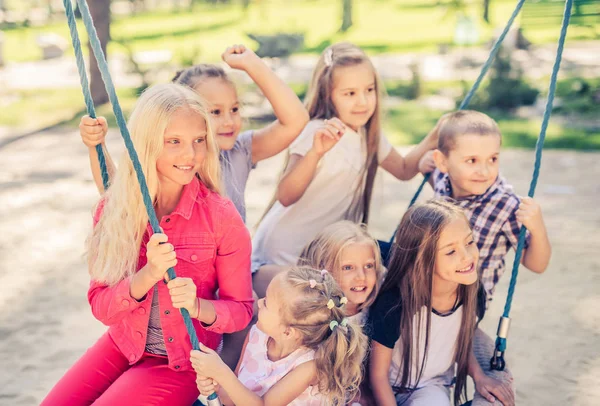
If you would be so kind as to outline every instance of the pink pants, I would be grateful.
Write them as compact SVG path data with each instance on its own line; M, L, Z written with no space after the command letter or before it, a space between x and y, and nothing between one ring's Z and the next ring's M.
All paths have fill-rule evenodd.
M167 358L146 353L136 364L130 366L128 360L119 350L107 332L72 366L42 402L41 406L67 406L92 405L96 406L173 405L190 406L197 398L199 394L195 382L196 377L194 371L176 372L167 367Z

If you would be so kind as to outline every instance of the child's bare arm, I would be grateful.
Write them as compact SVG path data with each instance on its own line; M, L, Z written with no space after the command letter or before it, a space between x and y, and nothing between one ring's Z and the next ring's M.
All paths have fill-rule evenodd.
M389 383L389 372L391 365L393 350L373 340L370 357L369 368L369 377L374 397L377 405L384 406L396 406L396 402L394 394L390 384Z
M443 116L436 125L424 139L404 157L393 148L387 157L381 163L381 167L398 179L401 180L411 180L421 169L422 163L431 166L432 162L422 161L425 155L430 151L438 147L438 132L440 127L444 120Z
M254 132L252 143L252 161L255 163L273 156L285 150L296 138L310 120L308 113L294 91L290 88L258 58L256 62L248 67L247 72L261 90L272 106L277 120L265 127Z
M296 154L291 155L285 172L277 188L277 198L282 205L286 207L298 201L303 195L310 184L316 172L317 167L320 160L339 140L345 131L345 127L339 119L335 118L330 120L326 120L325 124L317 130L315 134L312 148L303 156Z
M316 367L314 361L307 362L295 368L270 389L262 397L257 395L243 385L237 377L223 362L215 351L201 344L201 351L191 351L191 363L199 377L198 384L204 391L213 387L207 378L213 379L220 387L218 394L223 397L222 401L227 404L258 406L285 406L299 396L311 383L316 375Z
M296 367L274 385L263 395L262 399L265 406L286 406L299 396L312 384L316 384L316 365L315 361L308 361Z
M103 117L99 117L94 119L86 115L81 119L79 127L83 143L88 147L90 165L94 181L100 194L104 193L104 188L101 171L96 146L101 145L104 153L107 170L109 175L109 179L113 177L116 169L114 164L106 148L104 142L108 129L107 120Z
M225 406L234 405L234 403L224 388L219 385L216 381L211 378L205 377L206 376L197 375L196 381L198 389L203 396L208 396L214 392L218 392L217 393L221 402ZM239 359L234 374L237 376L243 360L243 356L249 339L249 332L244 341L241 353L242 355ZM194 365L194 357L197 357L197 352L196 354L193 350L191 354L192 365Z
M477 391L491 403L495 403L497 398L504 406L514 406L515 402L514 396L514 392L509 384L500 381L486 375L478 362L472 349L470 352L468 364L468 373L473 379Z
M234 68L246 71L268 100L273 108L277 120L268 126L254 132L252 143L252 162L256 163L272 156L286 149L300 133L309 119L308 113L294 92L251 50L242 45L236 45L227 49L223 54L224 61Z
M536 273L542 273L547 269L550 259L552 250L543 218L540 206L534 199L527 197L522 198L516 214L517 220L525 226L531 234L528 248L524 252L521 263L530 270Z
M277 200L285 207L292 205L300 199L310 184L315 174L320 157L311 150L304 156L293 154L290 156L288 164L284 174L277 188Z

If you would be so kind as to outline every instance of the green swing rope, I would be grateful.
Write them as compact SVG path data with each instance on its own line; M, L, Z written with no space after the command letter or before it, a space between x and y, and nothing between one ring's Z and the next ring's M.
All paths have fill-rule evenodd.
M566 0L565 8L555 61L550 81L547 101L540 132L536 145L534 170L528 196L533 198L540 171L542 154L547 128L552 111L552 107L555 94L557 78L571 15L573 0ZM510 321L509 316L516 287L519 266L525 241L526 229L523 225L521 228L512 271L510 284L503 315L500 320L498 329L495 352L490 362L491 369L500 370L505 369L504 353L506 349L507 338ZM520 0L502 33L494 45L486 62L483 66L479 76L457 110L465 109L485 76L505 37L524 4L525 0ZM410 203L409 208L415 203L428 180L432 174L426 174ZM395 232L389 244L393 243Z
M465 97L458 108L458 110L466 109L471 100L490 68L496 56L500 49L502 44L512 25L519 14L526 0L519 0L513 12L501 34L494 44L486 61L483 66L478 77ZM410 202L408 208L412 207L418 199L424 187L431 177L431 173L424 174L424 178ZM392 244L395 236L395 231L390 240L389 244Z
M82 89L87 89L87 91L84 90L83 94L88 114L91 118L96 118L96 115L94 105L89 88L85 64L82 51L71 1L63 0L64 4L73 46L76 58L76 63L78 70ZM96 150L98 157L104 188L105 191L109 185L109 178L104 153L101 145L97 145Z
M552 111L553 102L555 94L558 72L560 68L561 60L572 10L573 0L566 0L561 30L557 48L557 53L550 80L547 100L540 133L536 144L535 153L535 161L533 174L528 194L529 197L533 197L535 192L539 176L544 142L547 128ZM508 293L503 315L500 319L497 336L495 352L490 362L491 368L498 370L503 370L505 366L504 355L506 348L508 329L510 321L509 316L516 286L517 278L525 240L526 232L526 228L522 226L520 232L518 243L516 250Z

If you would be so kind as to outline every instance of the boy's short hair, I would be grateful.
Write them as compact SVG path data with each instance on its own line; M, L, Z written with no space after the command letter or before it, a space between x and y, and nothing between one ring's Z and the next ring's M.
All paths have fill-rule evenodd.
M447 155L455 147L455 137L466 134L472 134L485 136L488 135L495 135L499 136L501 141L501 132L495 120L483 113L472 110L462 110L448 114L446 119L439 130L439 135L438 148L443 154Z

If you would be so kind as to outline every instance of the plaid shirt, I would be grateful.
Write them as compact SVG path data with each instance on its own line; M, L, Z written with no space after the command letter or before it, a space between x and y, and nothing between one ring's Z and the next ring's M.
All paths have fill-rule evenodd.
M517 248L521 224L517 222L515 213L519 206L520 200L503 178L499 176L495 182L484 194L471 196L457 199L456 204L462 208L470 221L480 254L478 269L481 282L487 294L487 299L491 300L495 287L505 270L505 256L511 248ZM436 169L432 175L435 197L452 197L452 187L449 177ZM529 237L528 233L525 248L527 248Z

